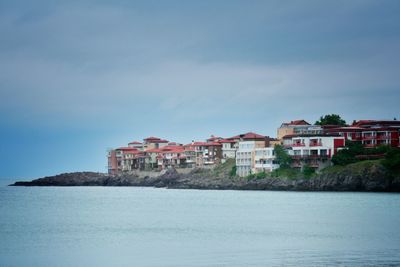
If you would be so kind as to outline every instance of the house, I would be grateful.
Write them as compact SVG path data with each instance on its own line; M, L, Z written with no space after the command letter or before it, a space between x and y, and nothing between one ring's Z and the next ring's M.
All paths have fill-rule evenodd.
M221 145L222 143L222 162L224 162L229 158L235 158L236 156L237 145L236 147L237 141L229 139L223 139L218 141Z
M302 168L306 165L317 169L321 169L330 165L331 164L330 160L332 156L336 154L338 150L342 149L345 145L345 138L337 134L297 134L293 135L287 135L283 137L283 143L289 154L293 159L292 167L297 168Z
M354 121L352 125L344 127L330 126L329 125L324 127L324 133L332 133L338 134L348 140L361 143L365 148L371 148L382 145L385 145L393 147L400 147L400 121L394 120L362 120L358 121Z
M108 173L112 175L118 174L119 173L123 171L127 171L131 169L130 168L127 160L130 158L129 154L135 151L139 151L135 148L129 147L119 147L121 148L114 149L110 149L108 152Z
M128 142L128 147L135 148L139 150L142 150L143 152L143 143L137 141L133 141L129 143Z
M157 149L162 147L168 145L169 142L167 140L161 139L157 137L148 137L144 139L144 141L143 146L144 150L153 149Z
M234 140L238 142L238 147L236 153L236 171L237 175L242 176L246 176L252 173L255 166L255 162L254 158L255 154L255 149L260 148L264 148L269 146L269 138L266 136L251 132L244 134L240 135L229 138L229 139Z
M205 141L209 143L213 142L217 142L223 139L222 137L218 137L218 136L211 135L210 138L209 138Z
M255 148L254 155L254 162L253 173L266 172L270 172L274 170L279 168L279 164L276 161L275 152L273 147L264 147L262 148Z
M322 127L318 125L312 125L306 121L304 120L294 120L294 121L282 123L280 127L277 130L277 139L282 140L284 136L288 135L299 134L317 134L322 133Z
M185 168L186 166L186 159L185 150L183 146L175 145L171 145L173 146L166 146L159 149L161 153L158 153L157 160L158 169L160 170L168 168Z
M220 143L216 142L193 142L184 146L189 151L193 151L195 156L195 166L200 167L213 166L216 164L220 163L222 158L222 146Z

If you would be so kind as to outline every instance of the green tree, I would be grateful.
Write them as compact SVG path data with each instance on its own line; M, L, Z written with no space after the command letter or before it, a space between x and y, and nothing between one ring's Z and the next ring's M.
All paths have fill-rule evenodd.
M237 169L236 164L235 167L234 165L230 171L229 175L231 176L229 177L233 177L236 176Z
M306 165L303 167L303 171L302 171L305 178L309 178L315 173L315 169L309 166L310 165Z
M282 169L289 168L292 162L292 158L290 156L283 147L283 146L278 144L274 146L275 156L276 156L276 160Z
M321 116L319 120L315 122L315 125L333 125L344 126L346 125L346 121L341 118L340 115L335 114L331 114L329 115Z
M385 158L382 162L383 165L388 169L393 172L400 172L400 149L396 148L392 148L386 153Z
M365 153L365 149L364 148L360 143L347 140L346 141L346 147L343 149L339 151L332 157L332 161L334 165L345 165L357 162L358 161L356 157L357 155L361 155Z

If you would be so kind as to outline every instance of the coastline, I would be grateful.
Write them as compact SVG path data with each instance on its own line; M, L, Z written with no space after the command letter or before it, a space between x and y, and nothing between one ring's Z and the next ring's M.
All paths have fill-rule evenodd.
M157 176L152 176L129 173L112 176L103 173L89 172L83 172L67 173L51 176L41 178L30 181L18 181L9 186L130 186L153 187L173 189L234 190L260 190L283 191L330 191L337 192L341 191L372 192L400 192L400 177L390 175L378 160L356 164L352 164L338 168L327 168L327 170L308 178L304 177L272 177L270 176L260 179L255 178L251 179L229 175L229 167L223 165L212 170L206 169L194 169L187 173L180 173L174 169L169 169Z

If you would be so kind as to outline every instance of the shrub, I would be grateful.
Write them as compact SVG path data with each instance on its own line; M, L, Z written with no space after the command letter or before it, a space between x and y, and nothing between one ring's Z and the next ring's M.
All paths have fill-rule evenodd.
M276 159L276 160L279 164L282 169L286 168L290 168L291 162L292 164L292 159L285 150L282 145L275 145L274 148Z
M306 165L303 167L303 171L302 171L305 178L309 178L315 173L315 169L309 166L310 165Z
M392 148L386 153L385 158L382 162L383 165L390 171L395 172L400 171L400 149L396 148Z
M257 179L263 179L267 177L267 174L264 170L263 172L258 173L255 175Z
M231 178L232 177L236 176L237 169L236 165L234 166L233 166L229 174Z

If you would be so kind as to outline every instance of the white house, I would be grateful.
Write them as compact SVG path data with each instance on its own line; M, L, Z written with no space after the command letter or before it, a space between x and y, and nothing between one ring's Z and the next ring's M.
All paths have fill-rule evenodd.
M267 147L263 148L255 148L254 153L254 166L253 171L254 173L265 172L270 172L278 168L279 168L279 164L276 163L275 159L275 155L274 148L272 147Z
M261 148L265 147L265 141L239 141L238 148L236 152L236 174L242 177L246 176L252 173L254 166L254 152L256 148Z
M283 142L284 146L288 149L289 156L290 154L294 160L293 167L301 167L306 164L310 166L315 168L319 168L324 167L330 164L330 161L328 161L339 149L345 145L345 138L341 136L337 135L321 134L316 135L308 134L301 134L299 135L295 135L285 136Z
M237 146L235 146L236 142L235 140L224 139L219 141L222 145L222 157L223 161L224 161L229 158L235 158L236 156L236 154Z

